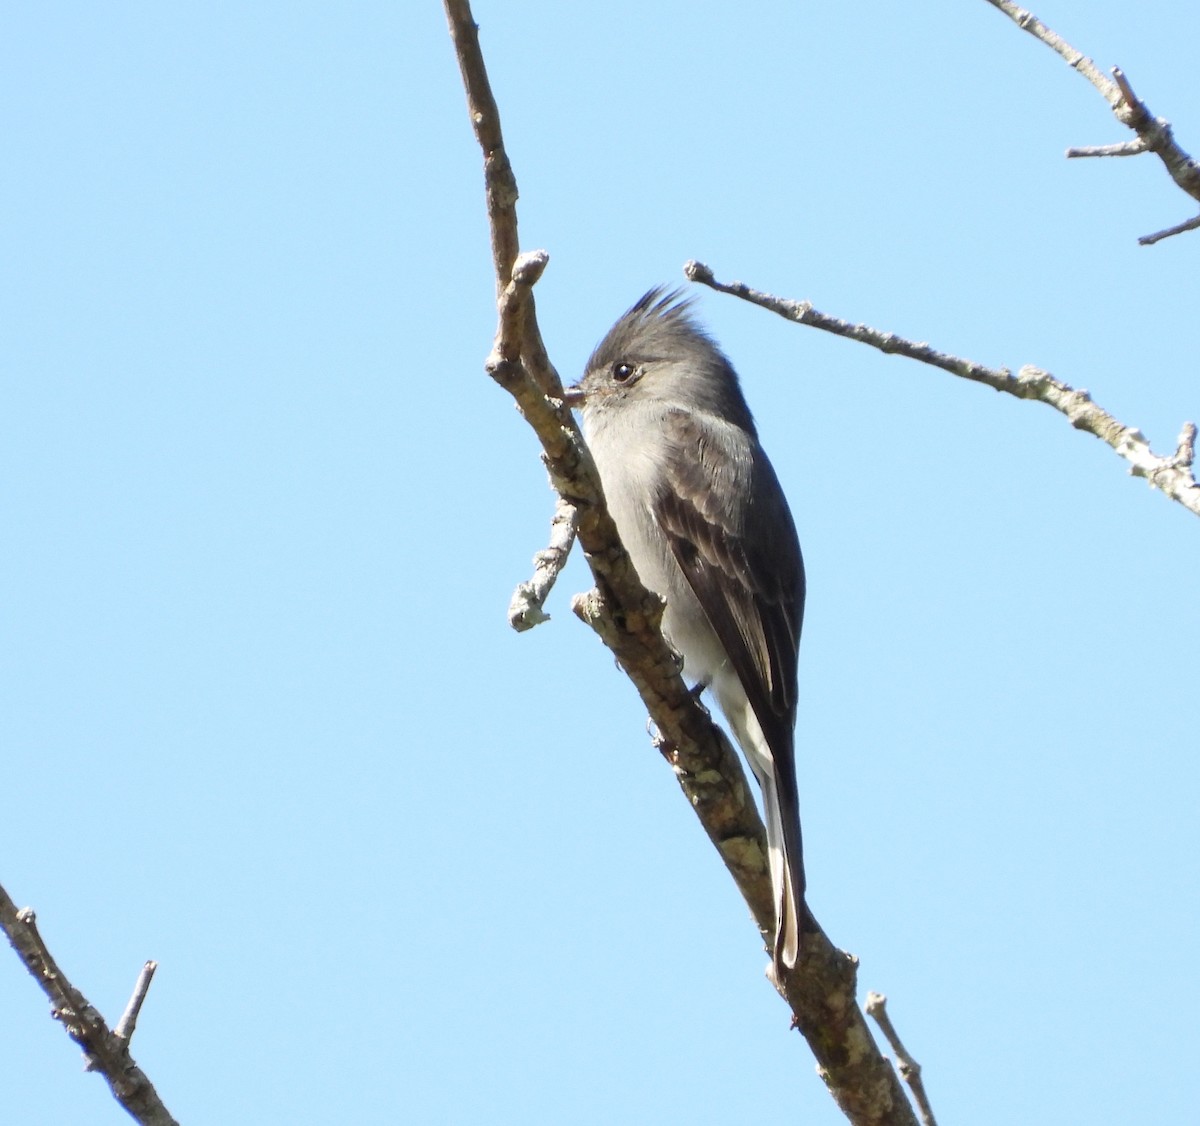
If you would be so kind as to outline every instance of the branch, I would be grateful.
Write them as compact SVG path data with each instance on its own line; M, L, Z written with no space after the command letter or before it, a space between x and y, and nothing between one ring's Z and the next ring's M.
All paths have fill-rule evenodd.
M68 1034L85 1052L87 1070L99 1071L107 1080L115 1098L135 1120L147 1126L179 1126L161 1101L152 1083L130 1056L129 1042L156 963L146 963L117 1033L110 1031L103 1018L80 991L73 986L57 965L37 929L35 913L29 908L19 909L0 886L0 925L27 968L51 1001L51 1016L62 1023Z
M505 147L468 0L443 0L465 87L470 117L482 152L500 325L485 370L512 395L542 444L543 459L557 494L576 511L577 534L595 582L595 590L574 600L573 610L599 634L637 689L657 732L655 744L671 765L684 792L751 909L765 948L774 927L763 827L738 758L723 733L682 680L677 659L661 634L662 600L644 589L619 539L607 509L596 469L572 416L561 401L561 387L537 328L532 291L548 260L544 252L517 255L516 183ZM810 915L798 970L775 984L793 1010L793 1023L807 1038L828 1087L846 1116L858 1126L915 1126L916 1120L893 1069L881 1054L855 1001L856 960L833 946Z
M487 77L475 23L466 0L446 0L445 6L451 35L468 99L468 109L477 141L483 151L487 209L492 238L493 265L499 294L511 277L511 269L519 247L516 211L518 193L516 181L503 144L498 110Z
M509 622L517 632L524 632L549 619L543 608L557 578L566 562L576 537L577 508L559 495L551 523L551 533L548 547L534 555L535 572L531 579L518 585L509 606Z
M128 1043L132 1038L140 1012L148 992L153 976L157 969L157 961L147 961L140 972L132 995L113 1035Z
M1101 146L1079 147L1071 147L1066 150L1067 158L1134 156L1149 151L1146 143L1140 136L1129 141Z
M1166 238L1200 227L1200 215L1165 229L1139 238L1139 245L1151 245Z
M810 302L779 298L756 290L740 282L724 283L716 281L710 267L693 260L684 265L684 273L689 279L760 306L796 323L807 325L873 346L882 352L900 354L1019 398L1043 402L1064 414L1075 428L1092 434L1108 444L1131 465L1130 474L1145 478L1153 486L1200 517L1200 486L1192 472L1196 426L1185 422L1174 454L1168 457L1156 456L1141 431L1124 425L1093 401L1087 391L1075 389L1042 370L1026 364L1014 376L1008 368L992 368L865 325L851 323L815 310Z
M921 1076L921 1066L905 1049L886 1011L887 998L882 994L873 991L868 993L865 1010L876 1021L895 1054L901 1078L908 1084L920 1112L922 1126L936 1126L936 1121Z
M1124 144L1067 149L1068 158L1135 155L1147 151L1157 154L1175 183L1194 200L1200 201L1200 165L1175 142L1170 125L1165 119L1155 117L1134 92L1126 76L1119 67L1112 68L1113 77L1111 81L1098 70L1093 61L1074 48L1032 14L1008 0L986 0L1022 28L1056 52L1095 87L1108 102L1118 120L1137 134L1137 139ZM1200 216L1138 240L1141 245L1147 245L1200 226Z

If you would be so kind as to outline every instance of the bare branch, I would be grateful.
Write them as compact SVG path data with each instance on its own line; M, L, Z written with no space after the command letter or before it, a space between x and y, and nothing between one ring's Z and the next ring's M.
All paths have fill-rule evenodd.
M1148 151L1148 145L1143 138L1137 137L1130 141L1101 146L1079 147L1071 147L1066 150L1067 159L1079 158L1135 156Z
M145 963L139 975L129 1002L114 1032L115 1036L129 1043L136 1028L136 1024L154 974L157 969L157 962L151 960Z
M1020 27L1051 48L1087 79L1108 102L1118 120L1138 134L1138 140L1126 146L1118 145L1068 150L1068 157L1123 155L1134 155L1148 150L1157 154L1174 181L1184 192L1200 203L1200 165L1175 142L1170 125L1165 119L1155 117L1134 92L1127 78L1118 66L1113 68L1111 81L1099 71L1093 61L1074 48L1030 12L1007 0L986 0L993 6L1005 14ZM1199 218L1139 239L1140 245L1149 245L1162 239L1200 226Z
M129 1041L139 1008L152 972L144 970L134 994L121 1026L127 1031L122 1037L110 1031L101 1015L63 973L51 955L36 926L36 916L30 908L19 909L0 886L0 924L28 970L51 1001L51 1016L62 1023L68 1034L84 1051L88 1069L100 1072L108 1082L114 1096L134 1119L145 1126L179 1126L161 1101L150 1080L136 1064L129 1053Z
M894 1052L901 1077L908 1085L918 1108L923 1126L936 1126L936 1121L923 1083L920 1064L907 1052L894 1027L886 1010L887 999L885 995L872 991L867 994L866 1012L875 1019Z
M753 912L765 948L774 926L763 827L736 753L680 676L677 659L661 635L662 602L643 588L618 537L594 465L573 418L560 400L561 387L542 345L533 306L532 287L545 265L545 254L517 257L515 185L467 0L444 0L477 139L483 151L500 323L486 370L512 394L541 443L553 487L577 512L577 534L596 583L595 590L575 600L574 609L600 635L636 687L658 733L656 745L670 763L685 794ZM851 1121L862 1126L916 1126L916 1119L895 1073L880 1052L855 1001L856 959L835 948L809 915L798 969L776 984L793 1011L793 1024L805 1035L834 1098Z
M992 368L886 332L860 324L854 324L815 310L810 302L781 298L760 292L740 282L718 283L709 267L693 260L685 264L684 273L690 280L761 306L789 320L862 342L886 353L899 354L1022 399L1044 402L1066 416L1074 427L1098 437L1131 464L1131 475L1143 477L1153 486L1195 514L1200 516L1200 487L1191 471L1191 461L1182 460L1187 444L1182 436L1175 456L1167 457L1156 456L1141 431L1123 424L1094 402L1087 391L1065 384L1042 370L1026 364L1014 375L1008 368ZM1186 423L1182 434L1194 433L1194 424Z
M519 248L516 208L518 189L503 143L498 110L490 87L474 21L467 0L444 0L449 27L468 100L468 110L476 138L483 152L487 209L492 239L493 263L498 295L511 278L511 269Z
M509 622L516 631L523 632L550 619L543 609L546 600L575 542L577 514L575 506L559 495L551 523L551 533L548 547L534 555L535 572L531 580L521 583L515 591L509 606Z
M1181 223L1146 236L1140 237L1138 241L1142 245L1150 245L1169 237L1200 227L1200 215L1199 215Z
M1007 0L986 0L1010 18L1020 27L1048 46L1057 53L1074 69L1084 76L1106 99L1115 112L1119 112L1121 105L1120 89L1102 73L1091 59L1085 56L1043 23L1032 13Z

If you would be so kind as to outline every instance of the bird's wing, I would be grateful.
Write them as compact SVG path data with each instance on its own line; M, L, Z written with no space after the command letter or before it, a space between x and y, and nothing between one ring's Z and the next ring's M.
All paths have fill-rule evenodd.
M799 953L805 886L794 747L797 660L805 593L803 563L790 511L773 469L751 433L705 416L678 411L669 413L663 421L669 452L662 466L663 479L653 501L653 513L669 543L674 556L710 622L742 686L767 746L742 746L759 779L763 794L770 874L775 898L774 962L778 965L795 966ZM720 497L748 489L750 501L733 511ZM770 770L764 775L751 752L768 759Z
M775 473L751 434L679 410L668 414L663 422L670 452L665 462L663 487L654 499L654 516L666 536L677 561L711 623L745 691L774 756L787 758L776 766L794 783L794 766L791 760L796 703L797 658L805 595L803 563L792 518ZM742 513L730 512L719 500L731 490L748 487L751 499Z

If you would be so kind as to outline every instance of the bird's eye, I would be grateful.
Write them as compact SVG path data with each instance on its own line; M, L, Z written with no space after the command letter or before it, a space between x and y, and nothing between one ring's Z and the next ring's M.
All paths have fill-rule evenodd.
M636 370L635 366L626 362L619 362L613 365L612 372L613 377L617 382L624 383L630 380Z

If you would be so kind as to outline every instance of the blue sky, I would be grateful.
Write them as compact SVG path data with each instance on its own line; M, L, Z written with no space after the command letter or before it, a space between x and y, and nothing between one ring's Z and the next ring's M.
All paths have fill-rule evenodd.
M32 907L65 971L115 1021L146 957L160 961L134 1051L180 1122L537 1123L841 1121L762 972L766 961L744 907L647 737L638 698L567 604L588 576L574 559L536 632L513 635L504 610L546 536L552 504L532 435L482 369L495 322L479 163L439 4L41 4L10 13L0 69L6 150L0 463L3 804L0 883ZM811 903L831 937L861 958L861 988L884 991L944 1123L1187 1121L1200 1032L1186 1002L1200 936L1195 705L1197 519L1127 475L1112 451L1054 414L703 291L698 311L735 362L801 529L809 577L798 733ZM991 364L1038 364L1092 395L1166 453L1200 406L1194 352L1197 234L1141 249L1135 239L1194 212L1153 159L1066 162L1064 148L1127 137L1090 86L981 0L966 4L480 3L475 10L521 189L522 246L550 252L537 303L553 360L571 378L613 319L651 284L679 281L684 260ZM1057 0L1037 14L1105 68L1116 62L1191 151L1200 149L1194 6ZM10 1120L32 1126L126 1122L12 955L0 961L0 1084Z

